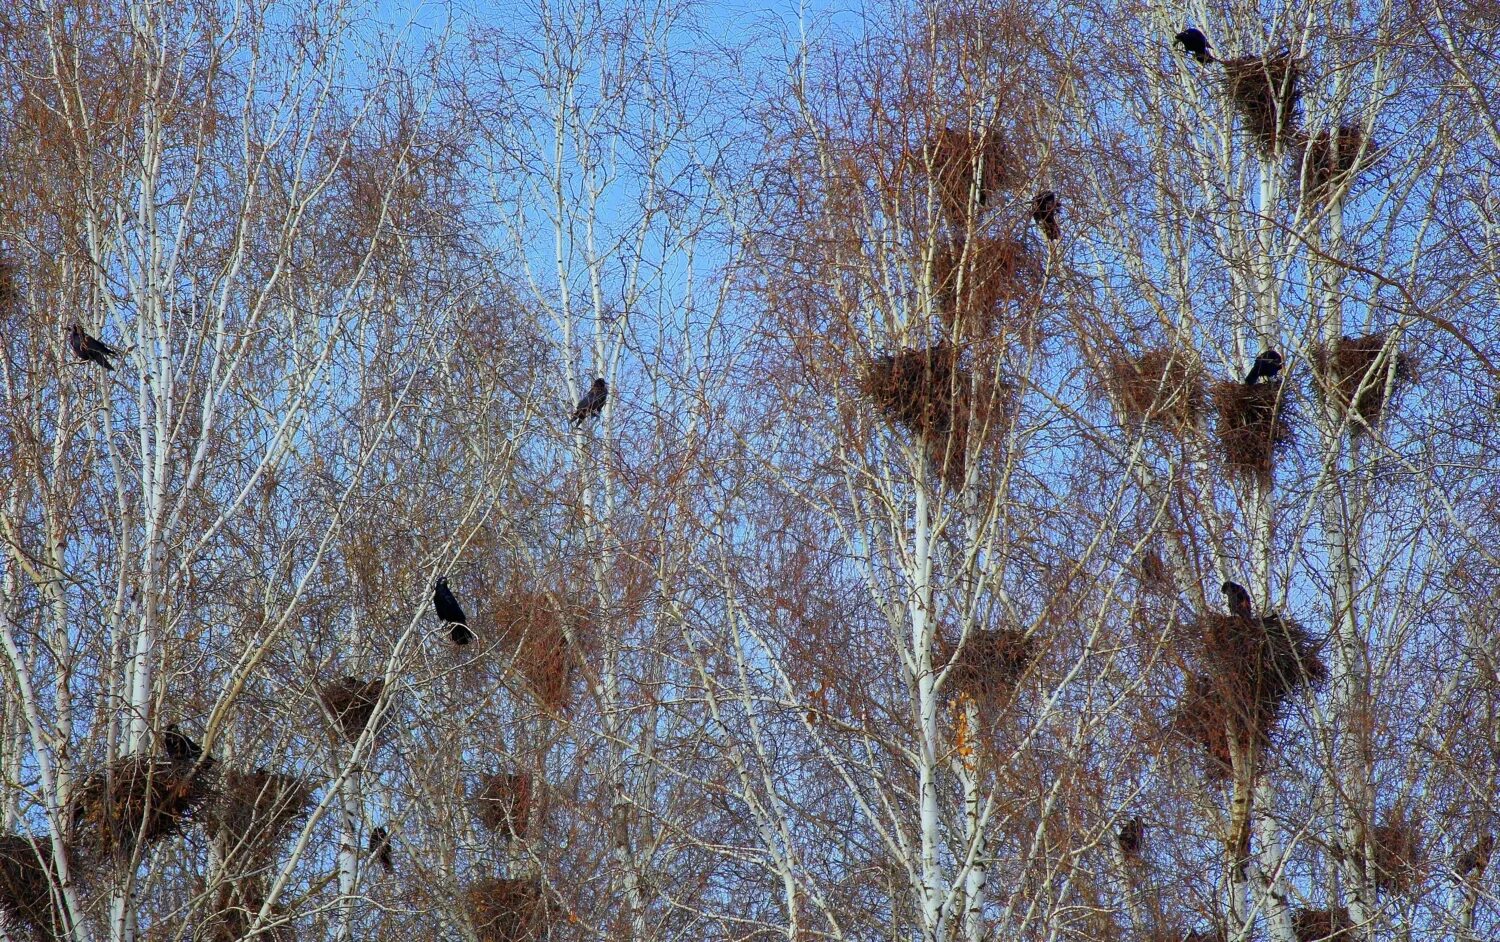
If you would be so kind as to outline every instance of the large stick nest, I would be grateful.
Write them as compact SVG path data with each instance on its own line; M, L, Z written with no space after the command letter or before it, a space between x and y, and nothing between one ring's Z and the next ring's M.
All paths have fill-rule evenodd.
M1218 415L1217 431L1229 469L1246 476L1268 478L1274 470L1276 458L1293 441L1289 420L1290 406L1283 396L1281 382L1265 382L1250 386L1234 381L1222 381L1213 385L1211 393Z
M965 693L983 707L1004 709L1021 678L1037 657L1036 643L1020 630L1007 628L973 629L957 649L944 638L940 638L937 653L941 663L951 663L944 688L952 693Z
M955 387L958 380L966 381L968 377L958 366L958 348L948 344L939 344L929 348L911 348L873 358L862 378L861 392L881 409L892 422L902 425L919 436L945 436L952 430Z
M1324 681L1327 671L1319 653L1319 647L1297 622L1273 614L1249 619L1230 614L1208 613L1199 622L1204 647L1205 661L1216 695L1231 712L1233 721L1261 746L1266 744L1286 699L1297 689Z
M512 652L514 667L526 681L537 703L553 714L565 713L572 704L572 686L576 648L569 638L567 629L571 627L575 636L587 629L580 616L544 593L516 590L508 593L497 603L495 621L501 641Z
M1388 348L1388 332L1378 332L1357 338L1343 337L1329 347L1320 348L1315 355L1315 364L1321 378L1320 389L1325 397L1331 397L1343 410L1355 410L1363 421L1350 423L1355 433L1362 433L1378 425L1386 404L1388 387L1395 394L1414 377L1410 358L1403 352Z
M323 687L320 691L320 697L325 708L338 724L346 739L351 742L356 742L370 723L384 688L384 680L377 678L365 681L352 676L346 676Z
M996 441L1003 433L1014 411L1014 388L1009 384L986 375L975 382L967 371L960 370L956 378L958 385L953 391L953 406L949 432L945 434L933 432L921 436L928 459L934 470L946 484L956 490L962 487L966 480L972 452L983 449L985 443Z
M308 812L312 804L313 788L296 776L258 768L252 771L232 770L226 771L220 798L214 804L208 817L207 828L211 836L227 844L229 855L256 860L268 859L294 827Z
M75 846L94 852L128 853L138 841L144 845L181 832L216 794L209 762L197 764L140 754L125 757L83 778L70 799L68 812Z
M1371 831L1370 840L1375 871L1375 882L1380 889L1400 893L1409 892L1420 880L1426 860L1419 824L1402 813L1393 813Z
M988 129L973 131L945 127L936 132L924 146L921 154L912 156L930 176L944 215L955 228L966 229L971 216L997 205L1000 189L1015 185L1019 178L1017 163L1010 148L998 130Z
M518 772L497 772L484 776L480 790L475 799L476 813L480 820L491 832L524 840L529 830L535 783L531 775Z
M1233 769L1229 736L1229 725L1233 716L1227 704L1217 695L1214 678L1204 674L1193 674L1188 676L1184 693L1175 710L1172 723L1173 732L1201 748L1205 759L1204 776L1211 781L1224 781L1231 777Z
M1135 421L1156 422L1172 430L1184 432L1197 427L1205 410L1204 371L1201 361L1191 351L1184 349L1154 348L1133 359L1117 358L1109 364L1107 381L1115 402L1125 418Z
M987 336L993 332L1004 303L1026 299L1035 295L1041 283L1042 267L1036 256L1024 241L1006 237L978 235L971 239L959 239L941 246L934 252L932 264L933 285L939 315L955 339Z
M1353 923L1346 908L1340 907L1333 909L1300 909L1294 913L1293 920L1294 933L1300 942L1336 942L1343 939L1352 942L1355 937Z
M1226 95L1246 128L1264 153L1275 152L1295 126L1300 95L1301 61L1286 52L1262 56L1249 56L1224 61Z
M41 938L62 938L60 914L53 895L54 883L52 876L52 848L49 840L13 834L0 834L0 912L6 913L15 922L29 927Z
M537 942L546 937L550 914L545 893L539 882L533 879L491 878L474 883L466 894L476 938L481 942Z
M1303 200L1310 204L1322 203L1345 191L1358 172L1369 165L1374 144L1367 144L1362 129L1355 125L1343 125L1335 129L1322 131L1305 139L1297 151L1295 165L1298 169Z

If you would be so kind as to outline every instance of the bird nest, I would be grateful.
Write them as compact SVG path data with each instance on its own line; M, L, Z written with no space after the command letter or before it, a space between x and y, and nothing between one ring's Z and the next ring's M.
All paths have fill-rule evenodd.
M1404 894L1418 883L1426 860L1419 824L1404 814L1393 813L1373 829L1370 836L1376 883L1380 889Z
M0 314L9 311L19 302L21 296L19 274L19 267L14 263L7 260L0 260Z
M514 772L497 772L483 776L481 788L475 799L477 817L485 827L498 834L524 839L529 829L534 790L534 778L529 774Z
M1361 433L1378 425L1385 408L1388 390L1395 393L1414 377L1410 358L1401 351L1388 349L1388 332L1378 332L1357 338L1343 337L1329 347L1323 347L1315 354L1315 365L1322 379L1319 390L1345 410L1353 409L1363 421L1350 423L1355 433Z
M911 157L929 174L944 214L953 226L963 229L972 215L983 208L994 206L1000 189L1014 185L1020 179L1017 163L1010 147L997 129L984 129L975 131L945 128L932 135L919 154Z
M1293 918L1293 929L1298 942L1331 942L1342 939L1352 941L1354 937L1354 926L1346 908L1340 907L1332 909L1300 909L1295 912Z
M1301 61L1287 53L1262 56L1248 56L1224 61L1226 95L1247 130L1265 153L1275 152L1295 126L1297 109L1300 98Z
M944 685L949 692L966 694L982 706L1004 707L1024 673L1037 657L1036 643L1021 631L1007 628L992 629L974 629L956 650L944 639L940 639L938 655L941 662L952 663Z
M1368 165L1373 144L1367 144L1363 130L1356 125L1343 125L1335 129L1322 131L1305 139L1297 153L1296 165L1299 171L1300 187L1304 202L1312 204L1325 202L1333 196L1346 190L1358 171Z
M1291 443L1292 433L1289 420L1290 406L1282 397L1282 383L1276 382L1247 385L1233 381L1222 381L1212 386L1211 395L1218 414L1217 433L1223 448L1226 462L1230 469L1241 474L1265 478L1271 476L1277 456Z
M984 376L975 384L966 371L961 371L958 378L960 385L955 389L950 431L946 434L929 433L922 436L925 451L932 468L946 484L956 490L962 487L966 480L971 455L982 443L995 440L1013 412L1015 391L1010 384Z
M0 912L7 913L12 921L29 927L41 938L61 938L59 913L53 896L52 849L48 838L37 839L17 834L0 834Z
M1025 242L1012 238L977 235L971 239L960 239L942 246L934 253L932 267L933 286L939 315L955 339L987 336L992 332L1004 303L1032 297L1041 285L1042 266Z
M1229 614L1208 613L1198 621L1204 648L1204 659L1213 687L1212 694L1230 711L1233 724L1259 745L1266 745L1286 698L1297 689L1324 681L1327 672L1317 645L1297 622L1273 614L1251 619Z
M384 681L379 678L363 681L351 676L346 677L326 685L320 691L320 698L326 711L337 723L348 741L353 742L358 740L372 719L384 688Z
M958 366L958 349L945 343L928 348L911 348L873 358L861 381L861 393L882 409L891 422L902 425L917 435L946 436L952 429L955 387L967 384L968 374Z
M536 879L490 878L474 883L466 894L472 923L478 942L532 942L546 937L550 913L544 889Z
M74 845L91 852L111 850L125 854L139 843L144 845L181 832L217 793L208 763L197 764L141 754L125 757L83 778L70 799L68 811Z
M512 655L514 667L526 681L538 703L552 713L565 713L571 706L575 645L569 639L567 628L571 625L575 633L583 627L577 617L563 604L541 592L512 590L496 601L494 619L500 641Z
M1171 729L1179 736L1202 749L1205 757L1204 776L1210 781L1224 781L1231 777L1233 767L1228 729L1232 717L1228 706L1217 694L1214 679L1204 674L1193 674L1188 677L1184 693L1174 712Z
M1119 358L1109 364L1107 382L1117 406L1126 418L1134 421L1155 422L1175 431L1186 431L1198 426L1205 408L1204 373L1201 362L1190 350L1154 348L1133 359Z
M229 854L258 860L269 856L310 809L314 789L298 777L259 768L252 771L230 770L224 774L222 791L208 818L207 828L211 836L229 845Z

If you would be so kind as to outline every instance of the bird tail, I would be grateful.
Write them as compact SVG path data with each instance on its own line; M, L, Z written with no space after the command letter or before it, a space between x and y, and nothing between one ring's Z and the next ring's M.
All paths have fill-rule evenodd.
M1207 65L1216 61L1212 55L1206 51L1198 52L1195 57L1200 65Z

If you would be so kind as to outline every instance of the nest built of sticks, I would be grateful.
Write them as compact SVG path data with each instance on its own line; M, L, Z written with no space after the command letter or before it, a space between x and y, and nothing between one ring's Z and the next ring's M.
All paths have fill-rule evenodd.
M1154 348L1133 359L1119 358L1109 363L1107 381L1114 400L1126 419L1141 422L1154 422L1174 431L1186 431L1198 426L1205 409L1204 372L1201 362L1190 351L1183 349Z
M1246 476L1268 478L1273 471L1277 457L1293 441L1289 419L1290 405L1283 397L1282 382L1268 382L1248 385L1235 381L1221 381L1212 387L1211 394L1218 416L1217 433L1224 450L1225 460L1231 470Z
M1342 939L1352 941L1354 937L1353 924L1345 907L1339 907L1334 909L1299 909L1293 916L1293 930L1299 942L1334 942Z
M1311 204L1322 203L1345 191L1358 172L1370 164L1373 142L1367 142L1361 127L1353 125L1342 125L1335 129L1323 131L1305 138L1297 152L1295 165L1304 202Z
M114 851L125 854L139 842L144 845L181 832L200 810L209 804L216 792L209 762L198 764L141 754L129 756L83 778L68 803L73 845L92 852Z
M1223 781L1232 776L1232 762L1228 728L1231 715L1227 704L1217 695L1214 679L1206 674L1190 674L1187 679L1184 693L1174 712L1171 730L1203 750L1205 760L1204 775L1208 781Z
M925 145L920 155L914 155L930 175L944 214L953 226L960 229L966 228L971 215L997 204L1000 189L1013 185L1017 179L1015 160L1010 148L998 130L988 128L976 131L945 128L936 132Z
M14 306L20 299L19 268L12 262L0 259L0 312L8 310Z
M1371 831L1370 838L1377 888L1403 894L1413 888L1419 881L1426 860L1419 824L1402 813L1393 813Z
M474 883L466 894L475 935L479 942L532 942L546 937L549 914L544 891L538 882L531 879L491 878Z
M932 265L933 286L939 315L955 339L987 336L992 332L1005 302L1022 300L1035 294L1041 282L1042 265L1025 242L1013 238L977 235L971 239L958 239L941 247L934 253Z
M942 662L953 663L944 685L949 692L967 694L983 707L1002 708L1007 704L1018 682L1037 657L1036 643L1021 631L1007 628L972 630L957 651L944 638L940 641L938 654Z
M1236 725L1260 745L1266 745L1284 704L1292 693L1307 686L1321 683L1327 676L1318 646L1298 623L1274 614L1249 619L1230 614L1208 613L1199 620L1206 664L1217 696L1226 704Z
M221 794L212 807L206 823L210 835L226 845L226 854L237 859L260 863L269 859L294 826L307 814L312 803L313 788L295 776L258 768L252 771L230 770L224 774Z
M1261 56L1249 56L1223 61L1226 95L1246 128L1263 152L1272 153L1278 149L1296 125L1296 114L1300 96L1301 62L1286 52Z
M329 715L337 722L345 738L352 743L358 740L372 719L384 688L384 681L378 678L364 681L349 675L322 687L320 691L320 698Z
M529 774L514 772L497 772L484 776L481 788L475 799L476 813L482 824L491 831L501 835L525 839L529 829L534 789L534 778Z
M1322 348L1315 354L1315 365L1321 378L1319 387L1325 397L1329 397L1345 410L1354 410L1363 421L1349 423L1355 434L1366 432L1378 424L1385 410L1388 392L1396 393L1414 377L1410 359L1405 353L1388 347L1389 337L1388 332L1378 332L1357 338L1343 337L1329 347Z
M14 923L30 927L40 938L61 938L59 915L53 896L54 883L51 873L52 849L49 839L38 840L18 834L0 834L0 912L7 914Z
M585 626L545 593L517 590L508 593L495 604L495 622L501 642L513 656L513 665L525 680L537 702L548 711L555 714L565 713L571 706L575 648L565 629L565 620L574 627L575 634Z

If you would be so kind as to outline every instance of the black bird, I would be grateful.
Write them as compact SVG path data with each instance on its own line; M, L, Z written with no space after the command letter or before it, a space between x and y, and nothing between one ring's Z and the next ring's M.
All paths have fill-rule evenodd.
M1204 34L1198 29L1191 27L1187 27L1176 35L1174 45L1179 46L1187 53L1193 55L1197 62L1203 66L1214 61L1212 55L1208 52L1209 44Z
M394 873L394 868L391 844L389 835L385 827L375 826L370 833L369 846L371 855L375 857L387 874Z
M470 643L473 637L468 627L465 614L448 586L446 578L439 578L435 584L433 596L433 604L440 621L452 625L450 634L454 643L461 646Z
M180 730L178 723L171 723L164 728L162 740L164 749L171 760L180 763L195 763L202 757L202 750L200 746Z
M595 379L590 388L580 401L572 414L571 420L575 427L581 427L588 418L600 415L608 397L608 386L605 380L601 377Z
M1277 350L1265 350L1257 356L1251 369L1246 376L1245 385L1255 385L1257 381L1261 379L1270 380L1275 378L1279 373L1283 365L1283 357Z
M1055 192L1049 190L1036 195L1032 202L1032 218L1042 230L1049 241L1057 241L1060 237L1060 228L1058 220L1059 200Z
M1248 620L1254 618L1254 610L1250 595L1244 587L1232 581L1226 581L1222 586L1222 590L1228 601L1231 612L1236 616Z
M92 361L111 371L113 367L109 357L121 356L120 351L87 334L76 322L69 327L68 340L71 348L80 361Z
M1137 856L1141 850L1144 833L1144 825L1140 818L1134 817L1124 823L1119 831L1117 836L1122 853L1128 857Z

